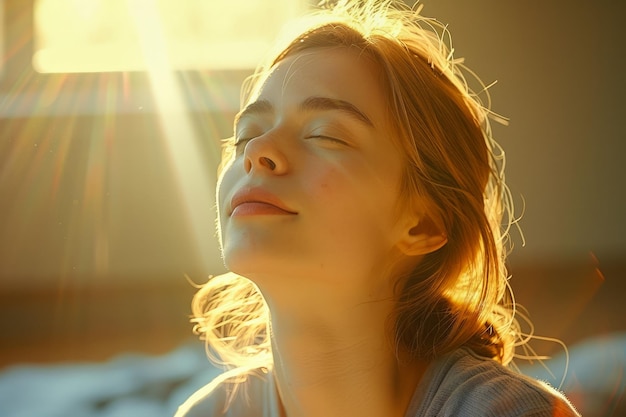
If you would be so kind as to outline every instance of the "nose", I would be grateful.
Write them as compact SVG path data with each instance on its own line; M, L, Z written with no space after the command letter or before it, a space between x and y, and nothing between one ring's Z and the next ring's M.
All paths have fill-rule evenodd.
M287 172L288 166L287 160L285 155L279 148L277 142L269 135L267 134L250 140L246 145L244 151L244 167L247 173L254 171L269 173L276 175L282 175Z

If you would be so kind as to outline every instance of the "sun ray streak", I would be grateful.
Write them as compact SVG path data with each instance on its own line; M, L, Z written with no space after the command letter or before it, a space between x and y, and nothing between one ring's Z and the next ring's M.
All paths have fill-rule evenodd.
M196 137L178 81L170 66L167 51L167 44L156 0L138 0L127 3L137 29L140 43L146 64L159 119L164 135L165 144L176 180L196 248L201 257L205 271L211 263L207 254L216 252L217 243L214 238L214 217L211 213L215 203L212 191L215 184L215 176L207 173Z

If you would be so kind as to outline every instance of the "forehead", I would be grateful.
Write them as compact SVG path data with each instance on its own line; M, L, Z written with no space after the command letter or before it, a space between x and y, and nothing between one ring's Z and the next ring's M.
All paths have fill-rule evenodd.
M251 101L260 100L266 100L272 103L278 109L296 105L310 97L325 97L343 100L351 103L367 115L376 124L384 124L386 104L386 99L381 75L379 69L371 59L345 47L336 48L321 48L304 51L288 57L281 61L272 69L262 85L258 93Z

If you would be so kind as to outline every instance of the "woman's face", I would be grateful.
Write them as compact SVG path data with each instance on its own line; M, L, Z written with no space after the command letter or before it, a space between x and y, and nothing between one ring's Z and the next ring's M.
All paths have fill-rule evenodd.
M307 282L314 285L331 280L334 289L355 287L353 280L380 276L389 270L389 263L406 228L398 216L399 189L403 160L391 140L386 101L379 73L371 61L345 48L309 50L284 59L274 68L255 98L237 116L235 132L236 153L226 165L218 185L219 220L224 261L229 270L252 279L262 288L277 280L284 286L289 282Z

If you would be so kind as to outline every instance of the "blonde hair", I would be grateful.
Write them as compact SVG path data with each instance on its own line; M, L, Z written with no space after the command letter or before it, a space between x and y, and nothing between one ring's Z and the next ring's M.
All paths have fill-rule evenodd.
M477 80L454 56L448 31L438 21L420 16L420 8L414 9L389 1L341 1L310 16L303 31L302 21L298 22L299 34L289 37L288 45L282 45L269 61L258 68L244 92L243 105L257 93L268 71L285 58L304 50L325 47L343 47L355 49L373 59L383 72L388 94L389 112L396 130L393 136L406 158L401 195L410 197L405 203L407 209L427 213L429 222L447 236L447 245L425 257L409 276L399 277L396 283L397 307L391 319L396 348L423 359L432 359L462 346L469 347L478 353L506 364L511 360L519 333L505 266L508 230L512 220L510 195L504 181L504 154L492 137L489 118L502 120L489 110L490 105L485 86L479 83L479 95L473 92L464 73ZM272 366L268 308L255 285L247 279L229 273L210 279L198 292L193 300L194 328L207 342L207 350L212 360L225 366L249 369ZM223 157L229 158L230 147L227 143Z

